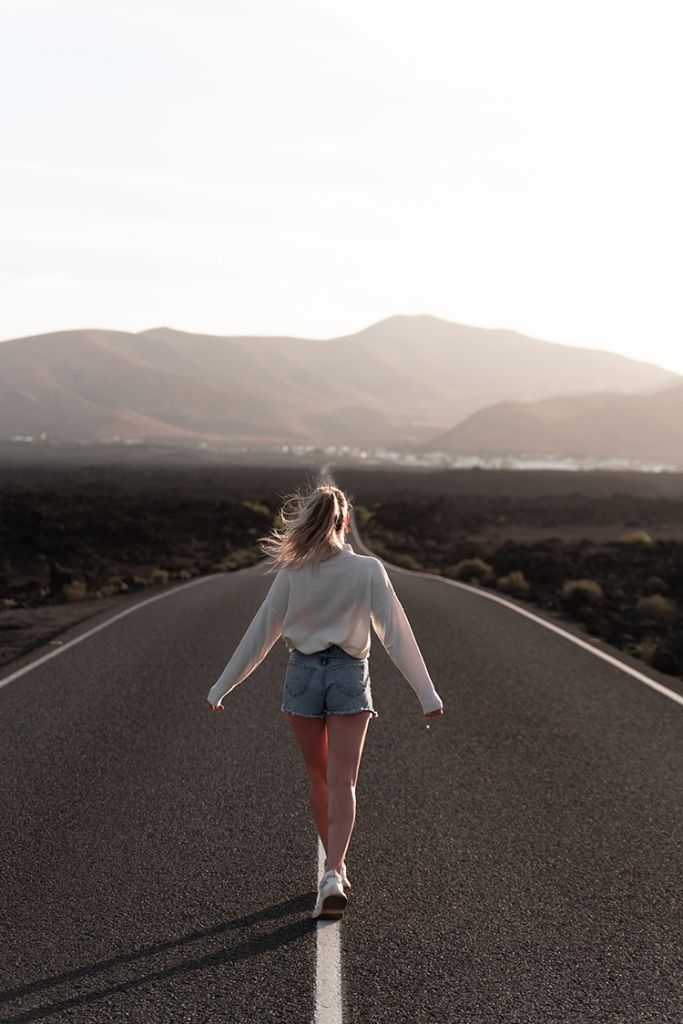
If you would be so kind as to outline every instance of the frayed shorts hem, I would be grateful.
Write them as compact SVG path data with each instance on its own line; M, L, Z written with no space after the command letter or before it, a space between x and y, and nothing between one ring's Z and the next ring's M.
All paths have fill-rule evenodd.
M288 708L283 705L281 711L297 715L300 717L309 717L324 718L328 715L343 715L358 714L364 712L370 712L372 717L378 717L378 712L373 709L367 708L363 708L352 711L327 711L322 715L307 714Z

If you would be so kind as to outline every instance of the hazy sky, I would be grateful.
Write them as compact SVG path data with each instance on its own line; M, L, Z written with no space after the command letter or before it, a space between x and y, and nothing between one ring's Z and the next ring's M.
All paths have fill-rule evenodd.
M683 75L675 1L581 0L559 5L545 0L414 0L244 0L120 0L108 5L82 0L1 0L0 85L4 99L0 119L0 339L81 326L138 330L165 325L189 331L329 337L351 332L394 313L428 313L467 324L508 327L550 340L619 351L683 372L683 150L680 116Z

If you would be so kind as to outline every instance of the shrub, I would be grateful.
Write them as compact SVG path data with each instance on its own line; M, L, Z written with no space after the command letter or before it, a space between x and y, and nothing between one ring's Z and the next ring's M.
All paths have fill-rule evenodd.
M382 541L378 539L372 538L370 547L374 556L391 561L392 559L391 554L387 548L386 544Z
M560 601L568 610L575 610L586 605L594 605L604 600L604 594L600 583L591 579L570 579L564 581L560 593Z
M411 570L421 571L424 567L411 555L403 553L397 553L391 560L397 566Z
M361 526L366 525L368 521L374 517L375 513L363 505L358 505L354 507L354 514L357 521Z
M63 585L62 592L67 601L75 601L82 600L88 596L88 591L86 581L76 579Z
M513 570L509 574L497 578L496 585L499 590L512 593L517 592L528 592L530 588L529 584L524 575L523 571L519 570Z
M167 584L171 574L166 570L156 566L150 573L150 579L153 584Z
M477 557L471 558L463 559L454 565L446 567L444 574L453 578L464 581L469 581L473 580L480 582L490 579L494 574L493 568L483 560Z
M270 519L271 515L271 511L264 503L256 501L244 500L242 503L243 506L266 518Z
M632 652L648 665L652 663L652 658L658 645L657 639L650 637L644 637L640 642L633 646Z
M669 590L669 585L665 580L657 576L650 576L646 581L643 587L645 594L659 594L664 593Z
M126 592L130 589L121 576L113 576L104 584L99 588L100 596L110 596L116 593Z
M651 665L657 670L674 675L683 675L683 631L673 631L659 643L652 656Z
M673 622L678 616L678 607L675 601L657 593L647 596L641 597L636 604L636 611L645 618L660 622Z
M224 558L214 565L213 570L219 572L228 572L237 570L252 565L260 559L261 555L260 551L255 548L236 548L228 553Z
M622 543L632 544L653 545L653 538L646 530L638 530L636 531L628 532L621 535L619 540Z

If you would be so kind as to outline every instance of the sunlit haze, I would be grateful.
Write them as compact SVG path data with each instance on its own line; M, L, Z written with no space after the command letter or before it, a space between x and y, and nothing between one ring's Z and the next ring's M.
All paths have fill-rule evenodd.
M569 6L529 0L468 3L305 0L253 3L157 0L103 4L19 0L3 3L0 73L4 98L0 150L0 339L87 326L137 331L164 325L188 331L222 334L283 334L325 338L352 332L393 314L429 314L471 325L505 327L553 341L618 351L683 373L683 150L679 128L683 76L676 4L576 0Z

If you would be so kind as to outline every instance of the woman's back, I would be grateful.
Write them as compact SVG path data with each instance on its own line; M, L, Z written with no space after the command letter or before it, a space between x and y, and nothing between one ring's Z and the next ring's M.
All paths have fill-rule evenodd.
M409 622L382 562L373 556L358 555L347 541L339 552L315 568L305 565L294 568L283 568L278 571L267 595L230 660L209 693L209 700L213 705L221 700L257 667L281 635L289 652L295 649L307 654L337 645L354 658L363 659L370 655L372 626L390 657L414 690L425 714L441 708L443 703L431 679Z
M305 565L292 569L286 568L279 571L287 576L287 600L281 630L283 639L289 651L295 648L305 653L322 650L334 644L342 647L350 655L357 658L367 658L370 647L370 623L372 607L373 577L376 572L377 559L355 553L348 541L339 553L321 563L315 568Z

